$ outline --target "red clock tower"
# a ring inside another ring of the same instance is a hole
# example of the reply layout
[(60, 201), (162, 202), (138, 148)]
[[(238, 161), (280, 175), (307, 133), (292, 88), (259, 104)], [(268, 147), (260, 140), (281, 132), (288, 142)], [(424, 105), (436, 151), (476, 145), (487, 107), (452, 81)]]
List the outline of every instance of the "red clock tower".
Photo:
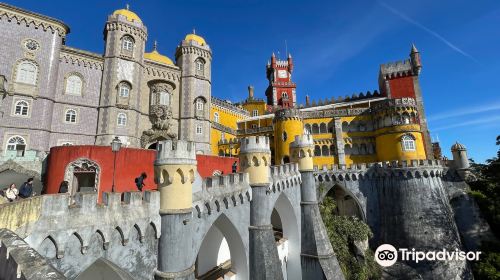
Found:
[(296, 106), (296, 84), (291, 81), (291, 74), (293, 70), (293, 61), (291, 56), (289, 53), (287, 60), (277, 60), (273, 52), (270, 63), (269, 61), (266, 67), (266, 74), (270, 84), (266, 90), (267, 104), (274, 107), (288, 108)]

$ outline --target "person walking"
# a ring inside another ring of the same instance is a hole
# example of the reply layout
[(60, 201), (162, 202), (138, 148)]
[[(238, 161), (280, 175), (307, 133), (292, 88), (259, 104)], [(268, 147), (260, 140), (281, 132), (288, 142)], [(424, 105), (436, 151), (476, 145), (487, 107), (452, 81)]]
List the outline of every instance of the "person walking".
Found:
[(33, 178), (29, 178), (20, 188), (19, 191), (19, 197), (24, 198), (28, 198), (32, 196), (33, 194), (33, 185), (32, 187), (33, 182)]
[(68, 191), (69, 182), (67, 181), (62, 181), (59, 188), (59, 193), (67, 193)]
[(6, 191), (5, 189), (5, 195), (8, 201), (11, 202), (17, 199), (18, 197), (19, 192), (17, 188), (16, 187), (15, 183), (12, 183)]
[(135, 183), (139, 191), (142, 191), (143, 187), (145, 186), (144, 181), (147, 177), (147, 176), (146, 172), (142, 172), (140, 176), (136, 178), (135, 179)]
[(235, 162), (232, 164), (232, 173), (236, 173), (238, 168), (238, 164), (237, 161), (233, 161)]

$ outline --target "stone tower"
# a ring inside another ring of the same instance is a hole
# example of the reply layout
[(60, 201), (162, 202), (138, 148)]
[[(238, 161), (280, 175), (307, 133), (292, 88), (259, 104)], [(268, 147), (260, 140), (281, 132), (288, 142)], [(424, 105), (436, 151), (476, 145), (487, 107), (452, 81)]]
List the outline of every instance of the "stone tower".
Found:
[(155, 279), (194, 279), (194, 266), (189, 258), (189, 254), (185, 253), (186, 248), (191, 248), (192, 244), (192, 228), (189, 222), (192, 216), (192, 184), (194, 180), (196, 171), (196, 164), (195, 143), (181, 140), (177, 141), (167, 140), (159, 143), (157, 149), (158, 154), (154, 164), (155, 172), (155, 181), (157, 182), (160, 195), (161, 236), (158, 248), (158, 268), (155, 274)]
[(458, 142), (456, 142), (451, 148), (451, 150), (453, 158), (453, 165), (462, 179), (465, 179), (469, 173), (470, 169), (469, 159), (468, 159), (466, 147), (462, 144)]
[(140, 88), (143, 70), (143, 59), (148, 30), (139, 17), (128, 9), (117, 10), (109, 16), (105, 26), (104, 35), (105, 43), (104, 64), (99, 109), (98, 126), (96, 144), (101, 145), (108, 145), (115, 136), (119, 136), (125, 145), (140, 146), (138, 125), (140, 116)]
[(282, 109), (275, 112), (275, 116), (273, 120), (274, 126), (274, 148), (275, 146), (274, 155), (274, 159), (276, 165), (290, 162), (289, 145), (293, 141), (295, 136), (303, 134), (304, 129), (301, 114), (299, 109), (293, 108), (285, 108), (287, 109)]
[(267, 193), (270, 183), (270, 165), (271, 155), (269, 138), (262, 136), (252, 136), (250, 137), (241, 139), (240, 158), (241, 171), (249, 174), (249, 182), (252, 189), (252, 198), (250, 210), (249, 245), (250, 243), (249, 255), (250, 279), (263, 279), (276, 280), (283, 279), (279, 257), (275, 242), (273, 230), (270, 217), (267, 212), (262, 210), (269, 202)]
[(314, 148), (314, 143), (311, 135), (295, 136), (295, 141), (290, 144), (290, 153), (293, 161), (298, 163), (302, 179), (301, 190), (301, 244), (301, 259), (302, 275), (306, 276), (310, 279), (344, 279), (341, 269), (332, 247), (318, 207), (317, 194), (313, 171), (313, 161), (312, 152)]
[(189, 33), (176, 49), (176, 60), (177, 64), (181, 69), (181, 79), (180, 112), (179, 117), (180, 121), (179, 132), (179, 139), (196, 142), (196, 153), (201, 154), (210, 154), (210, 113), (211, 91), (211, 69), (212, 53), (210, 47), (203, 38), (198, 35)]

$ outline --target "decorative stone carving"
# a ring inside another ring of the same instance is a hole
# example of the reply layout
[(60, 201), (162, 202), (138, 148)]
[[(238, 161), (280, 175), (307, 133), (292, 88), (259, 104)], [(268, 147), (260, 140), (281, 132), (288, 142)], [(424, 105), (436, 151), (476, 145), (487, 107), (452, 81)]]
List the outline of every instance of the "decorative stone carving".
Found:
[(94, 191), (98, 190), (100, 174), (100, 169), (99, 165), (95, 162), (89, 159), (85, 158), (80, 158), (67, 165), (64, 178), (65, 181), (69, 182), (68, 189), (68, 193), (73, 195), (76, 191), (76, 186), (73, 185), (74, 181), (73, 179), (74, 175), (74, 172), (83, 172), (81, 171), (95, 172)]

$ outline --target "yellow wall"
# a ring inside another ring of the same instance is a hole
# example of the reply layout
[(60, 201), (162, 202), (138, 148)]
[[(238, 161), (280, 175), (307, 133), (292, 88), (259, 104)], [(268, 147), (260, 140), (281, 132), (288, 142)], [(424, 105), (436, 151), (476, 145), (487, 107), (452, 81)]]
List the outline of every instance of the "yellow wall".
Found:
[[(248, 118), (248, 116), (223, 108), (212, 103), (210, 114), (210, 120), (214, 123), (214, 116), (216, 111), (219, 115), (219, 121), (218, 123), (222, 125), (230, 128), (237, 131), (237, 122), (246, 118)], [(219, 143), (221, 139), (221, 133), (223, 132), (217, 129), (212, 126), (211, 131), (211, 149), (212, 155), (218, 155), (220, 150)], [(236, 135), (231, 134), (225, 131), (225, 139), (228, 140), (236, 138)]]
[[(380, 135), (376, 137), (376, 145), (377, 157), (378, 161), (406, 160), (426, 159), (425, 151), (424, 146), (424, 142), (421, 133), (417, 131), (408, 132), (406, 131), (400, 131), (404, 128), (398, 127), (398, 129), (393, 129)], [(403, 135), (408, 133), (411, 134), (415, 137), (416, 151), (403, 151), (402, 147), (401, 138)], [(416, 126), (414, 125), (407, 125), (406, 127)], [(412, 131), (409, 128), (408, 131)]]
[(250, 114), (251, 117), (252, 115), (253, 110), (258, 110), (260, 116), (265, 114), (267, 105), (265, 101), (256, 101), (252, 102), (247, 102), (243, 104), (242, 105), (243, 109), (249, 112)]
[[(298, 119), (286, 119), (281, 121), (277, 121), (275, 124), (274, 147), (274, 161), (276, 165), (281, 163), (284, 156), (289, 156), (289, 146), (291, 142), (293, 142), (296, 135), (302, 135), (304, 130), (302, 121)], [(283, 132), (286, 132), (287, 136), (286, 140), (283, 142)]]

